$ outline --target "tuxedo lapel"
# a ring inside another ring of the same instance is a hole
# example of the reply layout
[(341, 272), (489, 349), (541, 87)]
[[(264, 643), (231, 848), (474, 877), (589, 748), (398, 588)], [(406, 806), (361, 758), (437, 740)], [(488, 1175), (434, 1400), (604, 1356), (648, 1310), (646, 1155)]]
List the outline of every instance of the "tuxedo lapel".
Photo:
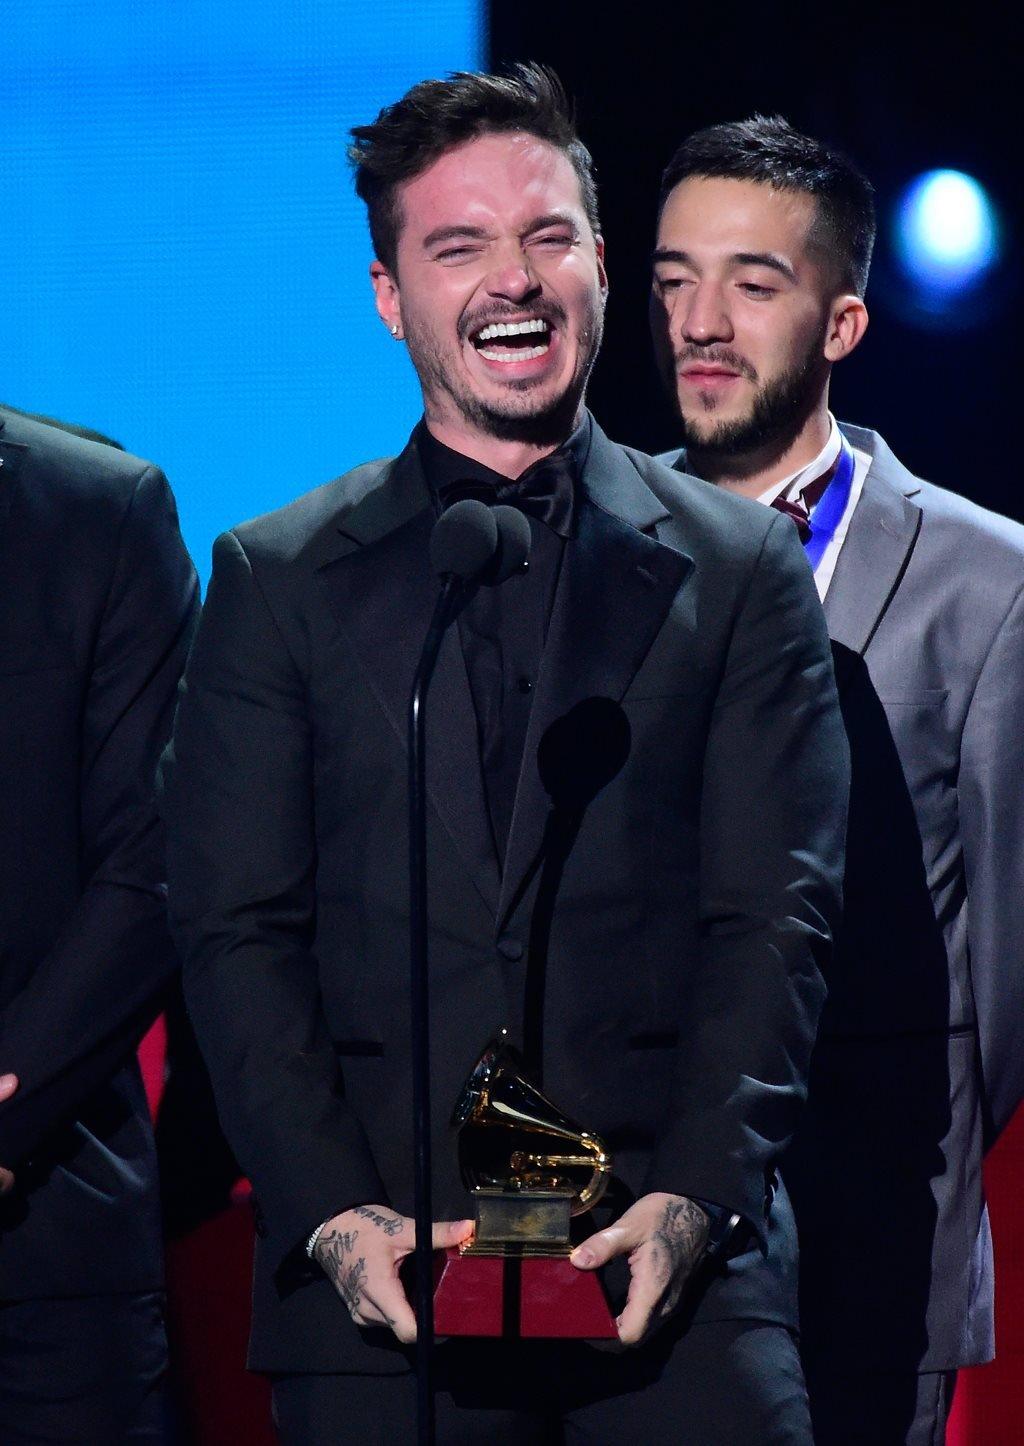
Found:
[[(407, 746), (407, 712), (413, 678), (440, 586), (429, 562), (429, 538), (435, 520), (414, 440), (397, 461), (341, 520), (328, 557), (319, 567), (319, 576), (342, 630), (349, 637), (366, 679), (404, 750)], [(426, 780), (430, 803), (453, 841), (490, 913), (496, 912), (500, 878), (480, 771), (475, 714), (457, 629), (452, 626), (443, 641), (427, 704)]]
[[(902, 579), (921, 525), (922, 512), (906, 493), (915, 491), (915, 486), (901, 487), (874, 457), (823, 603), (831, 638), (860, 655), (865, 651)], [(914, 484), (910, 474), (906, 474), (907, 483)]]
[(499, 929), (523, 894), (537, 865), (551, 803), (538, 770), (538, 751), (547, 730), (577, 704), (593, 698), (620, 700), (648, 651), (691, 564), (691, 560), (637, 529), (650, 528), (669, 515), (621, 449), (614, 446), (595, 425), (580, 489), (575, 535), (567, 541), (527, 734), (508, 843), (498, 914)]

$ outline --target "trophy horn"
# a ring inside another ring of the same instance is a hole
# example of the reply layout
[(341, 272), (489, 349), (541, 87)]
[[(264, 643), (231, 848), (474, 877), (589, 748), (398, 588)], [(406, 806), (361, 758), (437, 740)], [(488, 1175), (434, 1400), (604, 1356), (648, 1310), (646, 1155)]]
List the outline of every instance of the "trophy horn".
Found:
[(605, 1192), (613, 1163), (602, 1141), (562, 1113), (524, 1074), (513, 1050), (499, 1039), (488, 1044), (464, 1086), (451, 1121), (459, 1129), (459, 1162), (464, 1184), (470, 1189), (535, 1190), (572, 1193), (571, 1215), (578, 1215), (593, 1207)]

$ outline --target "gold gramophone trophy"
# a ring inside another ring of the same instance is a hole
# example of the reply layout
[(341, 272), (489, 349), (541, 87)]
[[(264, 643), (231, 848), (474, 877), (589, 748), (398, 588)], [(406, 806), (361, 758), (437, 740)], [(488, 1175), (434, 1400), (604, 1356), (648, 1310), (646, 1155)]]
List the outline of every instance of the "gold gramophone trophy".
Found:
[(571, 1266), (570, 1218), (588, 1210), (602, 1197), (610, 1176), (611, 1160), (601, 1141), (561, 1113), (522, 1073), (517, 1056), (501, 1038), (488, 1045), (463, 1088), (451, 1122), (457, 1127), (460, 1171), (474, 1202), (475, 1232), (469, 1244), (446, 1251), (437, 1278), (434, 1302), (435, 1331), (440, 1335), (610, 1339), (618, 1334), (598, 1275)]

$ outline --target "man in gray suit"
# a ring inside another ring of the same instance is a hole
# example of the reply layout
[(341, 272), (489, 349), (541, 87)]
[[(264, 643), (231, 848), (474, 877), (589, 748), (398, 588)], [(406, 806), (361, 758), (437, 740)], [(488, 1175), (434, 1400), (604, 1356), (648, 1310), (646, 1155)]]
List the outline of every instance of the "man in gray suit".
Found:
[(815, 1057), (807, 1116), (784, 1170), (800, 1229), (802, 1347), (818, 1445), (942, 1441), (957, 1368), (993, 1355), (991, 1242), (981, 1182), (981, 1158), (1024, 1094), (1024, 989), (1019, 920), (1024, 892), (1024, 731), (1024, 529), (911, 475), (875, 432), (836, 424), (827, 407), (831, 366), (858, 346), (868, 323), (863, 298), (874, 235), (872, 187), (847, 161), (776, 118), (758, 117), (697, 132), (680, 147), (663, 175), (651, 308), (656, 350), (682, 425), (685, 449), (663, 458), (679, 469), (787, 512), (800, 530), (829, 622), (853, 767), (844, 924)]

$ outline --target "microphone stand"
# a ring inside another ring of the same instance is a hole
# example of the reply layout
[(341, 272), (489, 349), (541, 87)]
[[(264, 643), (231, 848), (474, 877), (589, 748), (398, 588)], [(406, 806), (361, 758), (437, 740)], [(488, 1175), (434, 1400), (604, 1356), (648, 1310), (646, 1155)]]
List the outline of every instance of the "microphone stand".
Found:
[(433, 1446), (435, 1436), (432, 1361), (434, 1331), (431, 1156), (430, 1047), (427, 892), (425, 730), (426, 699), (444, 635), (474, 585), (483, 579), (492, 585), (506, 579), (529, 555), (530, 527), (522, 514), (504, 505), (491, 510), (480, 500), (467, 498), (453, 504), (439, 518), (431, 538), (431, 562), (442, 578), (442, 589), (434, 609), (413, 682), (408, 711), (408, 778), (410, 899), (411, 1037), (414, 1142), (417, 1413), (417, 1446)]
[(452, 620), (464, 591), (463, 581), (451, 573), (444, 576), (442, 589), (435, 606), (413, 684), (408, 713), (410, 924), (415, 1214), (416, 1343), (418, 1446), (433, 1446), (435, 1437), (432, 1362), (434, 1328), (433, 1283), (428, 949), (427, 936), (426, 804), (425, 773), (425, 702), (444, 635)]

